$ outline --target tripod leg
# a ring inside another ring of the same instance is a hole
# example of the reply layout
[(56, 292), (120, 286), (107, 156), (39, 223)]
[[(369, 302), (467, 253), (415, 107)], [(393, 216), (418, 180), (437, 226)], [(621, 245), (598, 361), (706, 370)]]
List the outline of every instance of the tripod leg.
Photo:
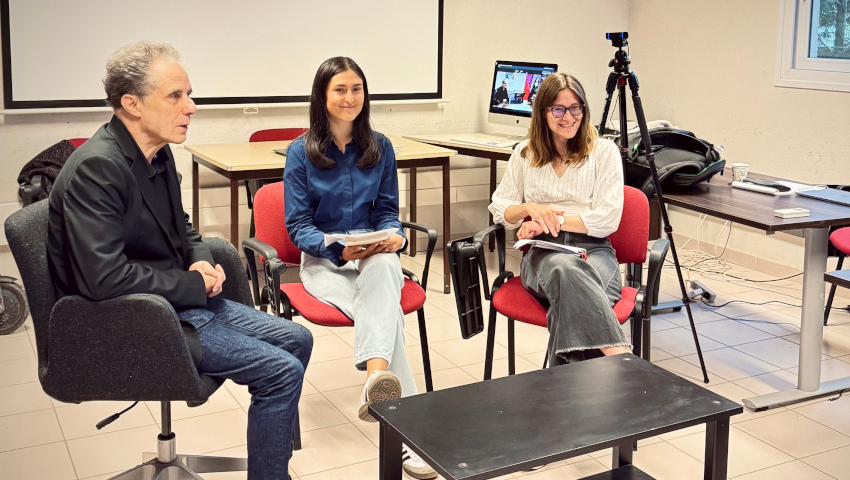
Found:
[(615, 86), (617, 82), (618, 73), (612, 71), (609, 75), (606, 85), (606, 99), (604, 104), (602, 116), (600, 124), (598, 131), (601, 136), (604, 132), (604, 128), (607, 118)]
[(665, 202), (652, 151), (651, 142), (647, 127), (641, 100), (638, 93), (639, 88), (637, 78), (633, 72), (628, 73), (628, 82), (632, 95), (636, 118), (640, 131), (647, 158), (655, 187), (656, 194), (660, 205), (660, 210), (666, 235), (669, 242), (673, 260), (679, 283), (683, 305), (687, 313), (705, 384), (709, 381), (690, 306), (690, 299), (687, 294), (672, 233), (673, 229), (670, 224)]

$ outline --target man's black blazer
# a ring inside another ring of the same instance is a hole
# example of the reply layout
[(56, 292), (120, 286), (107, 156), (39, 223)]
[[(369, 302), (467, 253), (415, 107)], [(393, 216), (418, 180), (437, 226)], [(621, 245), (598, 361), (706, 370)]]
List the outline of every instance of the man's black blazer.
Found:
[(132, 293), (147, 293), (161, 295), (177, 309), (205, 307), (207, 299), (203, 277), (199, 272), (186, 270), (193, 263), (204, 259), (214, 265), (213, 257), (189, 222), (189, 218), (182, 209), (180, 189), (170, 148), (166, 146), (158, 153), (166, 155), (166, 181), (174, 218), (182, 221), (184, 228), (178, 228), (180, 243), (174, 245), (166, 231), (166, 219), (151, 206), (155, 193), (152, 181), (146, 174), (147, 161), (118, 116), (114, 117), (73, 153), (60, 172), (49, 197), (48, 257), (59, 296), (75, 294), (95, 300), (102, 300)]

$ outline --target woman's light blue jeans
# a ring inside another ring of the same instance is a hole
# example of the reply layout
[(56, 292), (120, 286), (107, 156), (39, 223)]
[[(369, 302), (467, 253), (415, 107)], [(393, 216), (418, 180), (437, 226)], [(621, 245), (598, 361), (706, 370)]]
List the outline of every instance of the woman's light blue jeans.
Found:
[(393, 372), (401, 382), (403, 396), (410, 396), (418, 393), (405, 350), (404, 339), (404, 316), (400, 306), (400, 300), (403, 278), (399, 257), (396, 253), (379, 253), (358, 261), (348, 262), (340, 268), (328, 260), (302, 253), (300, 277), (307, 292), (326, 303), (332, 305), (354, 321), (355, 339), (354, 354), (355, 366), (360, 370), (365, 370), (366, 361), (377, 357), (388, 362), (388, 370)]
[(202, 350), (202, 358), (198, 368), (199, 372), (211, 376), (230, 379), (241, 385), (247, 385), (252, 397), (248, 413), (247, 441), (248, 457), (248, 479), (253, 480), (289, 480), (288, 463), (291, 456), (295, 417), (301, 392), (304, 373), (311, 355), (313, 340), (309, 330), (287, 319), (279, 318), (238, 303), (214, 297), (208, 300), (206, 308), (185, 310), (178, 313), (180, 319), (193, 325), (198, 334)]

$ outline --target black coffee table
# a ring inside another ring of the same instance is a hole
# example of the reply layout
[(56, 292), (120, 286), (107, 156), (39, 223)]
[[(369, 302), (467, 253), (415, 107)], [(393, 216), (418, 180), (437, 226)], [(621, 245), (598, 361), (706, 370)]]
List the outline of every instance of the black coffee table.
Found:
[(648, 479), (652, 478), (631, 465), (634, 441), (706, 422), (705, 479), (726, 479), (730, 415), (740, 414), (743, 407), (633, 355), (617, 355), (541, 370), (372, 405), (369, 410), (380, 423), (380, 480), (398, 480), (402, 479), (401, 442), (406, 443), (447, 480), (486, 479), (613, 447), (612, 472), (589, 477), (593, 479)]

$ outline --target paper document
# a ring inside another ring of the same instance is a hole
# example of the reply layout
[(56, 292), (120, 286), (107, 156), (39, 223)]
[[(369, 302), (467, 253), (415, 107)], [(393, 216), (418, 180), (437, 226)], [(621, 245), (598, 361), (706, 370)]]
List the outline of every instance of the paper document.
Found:
[(783, 186), (788, 190), (781, 191), (768, 185), (763, 185), (737, 181), (732, 182), (733, 187), (769, 194), (776, 196), (787, 196), (795, 194), (802, 191), (821, 190), (827, 187), (824, 185), (815, 185), (783, 180), (778, 180), (771, 182), (764, 182)]
[(329, 246), (334, 243), (340, 243), (346, 246), (367, 245), (389, 239), (393, 234), (397, 233), (397, 229), (390, 228), (378, 231), (351, 231), (344, 233), (324, 234), (324, 242), (325, 246)]
[(514, 248), (516, 249), (520, 249), (527, 246), (563, 252), (572, 254), (580, 257), (585, 260), (587, 259), (586, 249), (580, 248), (540, 240), (526, 239), (516, 241)]
[(825, 185), (817, 185), (801, 183), (785, 180), (779, 180), (774, 182), (785, 186), (789, 188), (791, 192), (796, 193), (801, 191), (820, 190), (827, 188)]

